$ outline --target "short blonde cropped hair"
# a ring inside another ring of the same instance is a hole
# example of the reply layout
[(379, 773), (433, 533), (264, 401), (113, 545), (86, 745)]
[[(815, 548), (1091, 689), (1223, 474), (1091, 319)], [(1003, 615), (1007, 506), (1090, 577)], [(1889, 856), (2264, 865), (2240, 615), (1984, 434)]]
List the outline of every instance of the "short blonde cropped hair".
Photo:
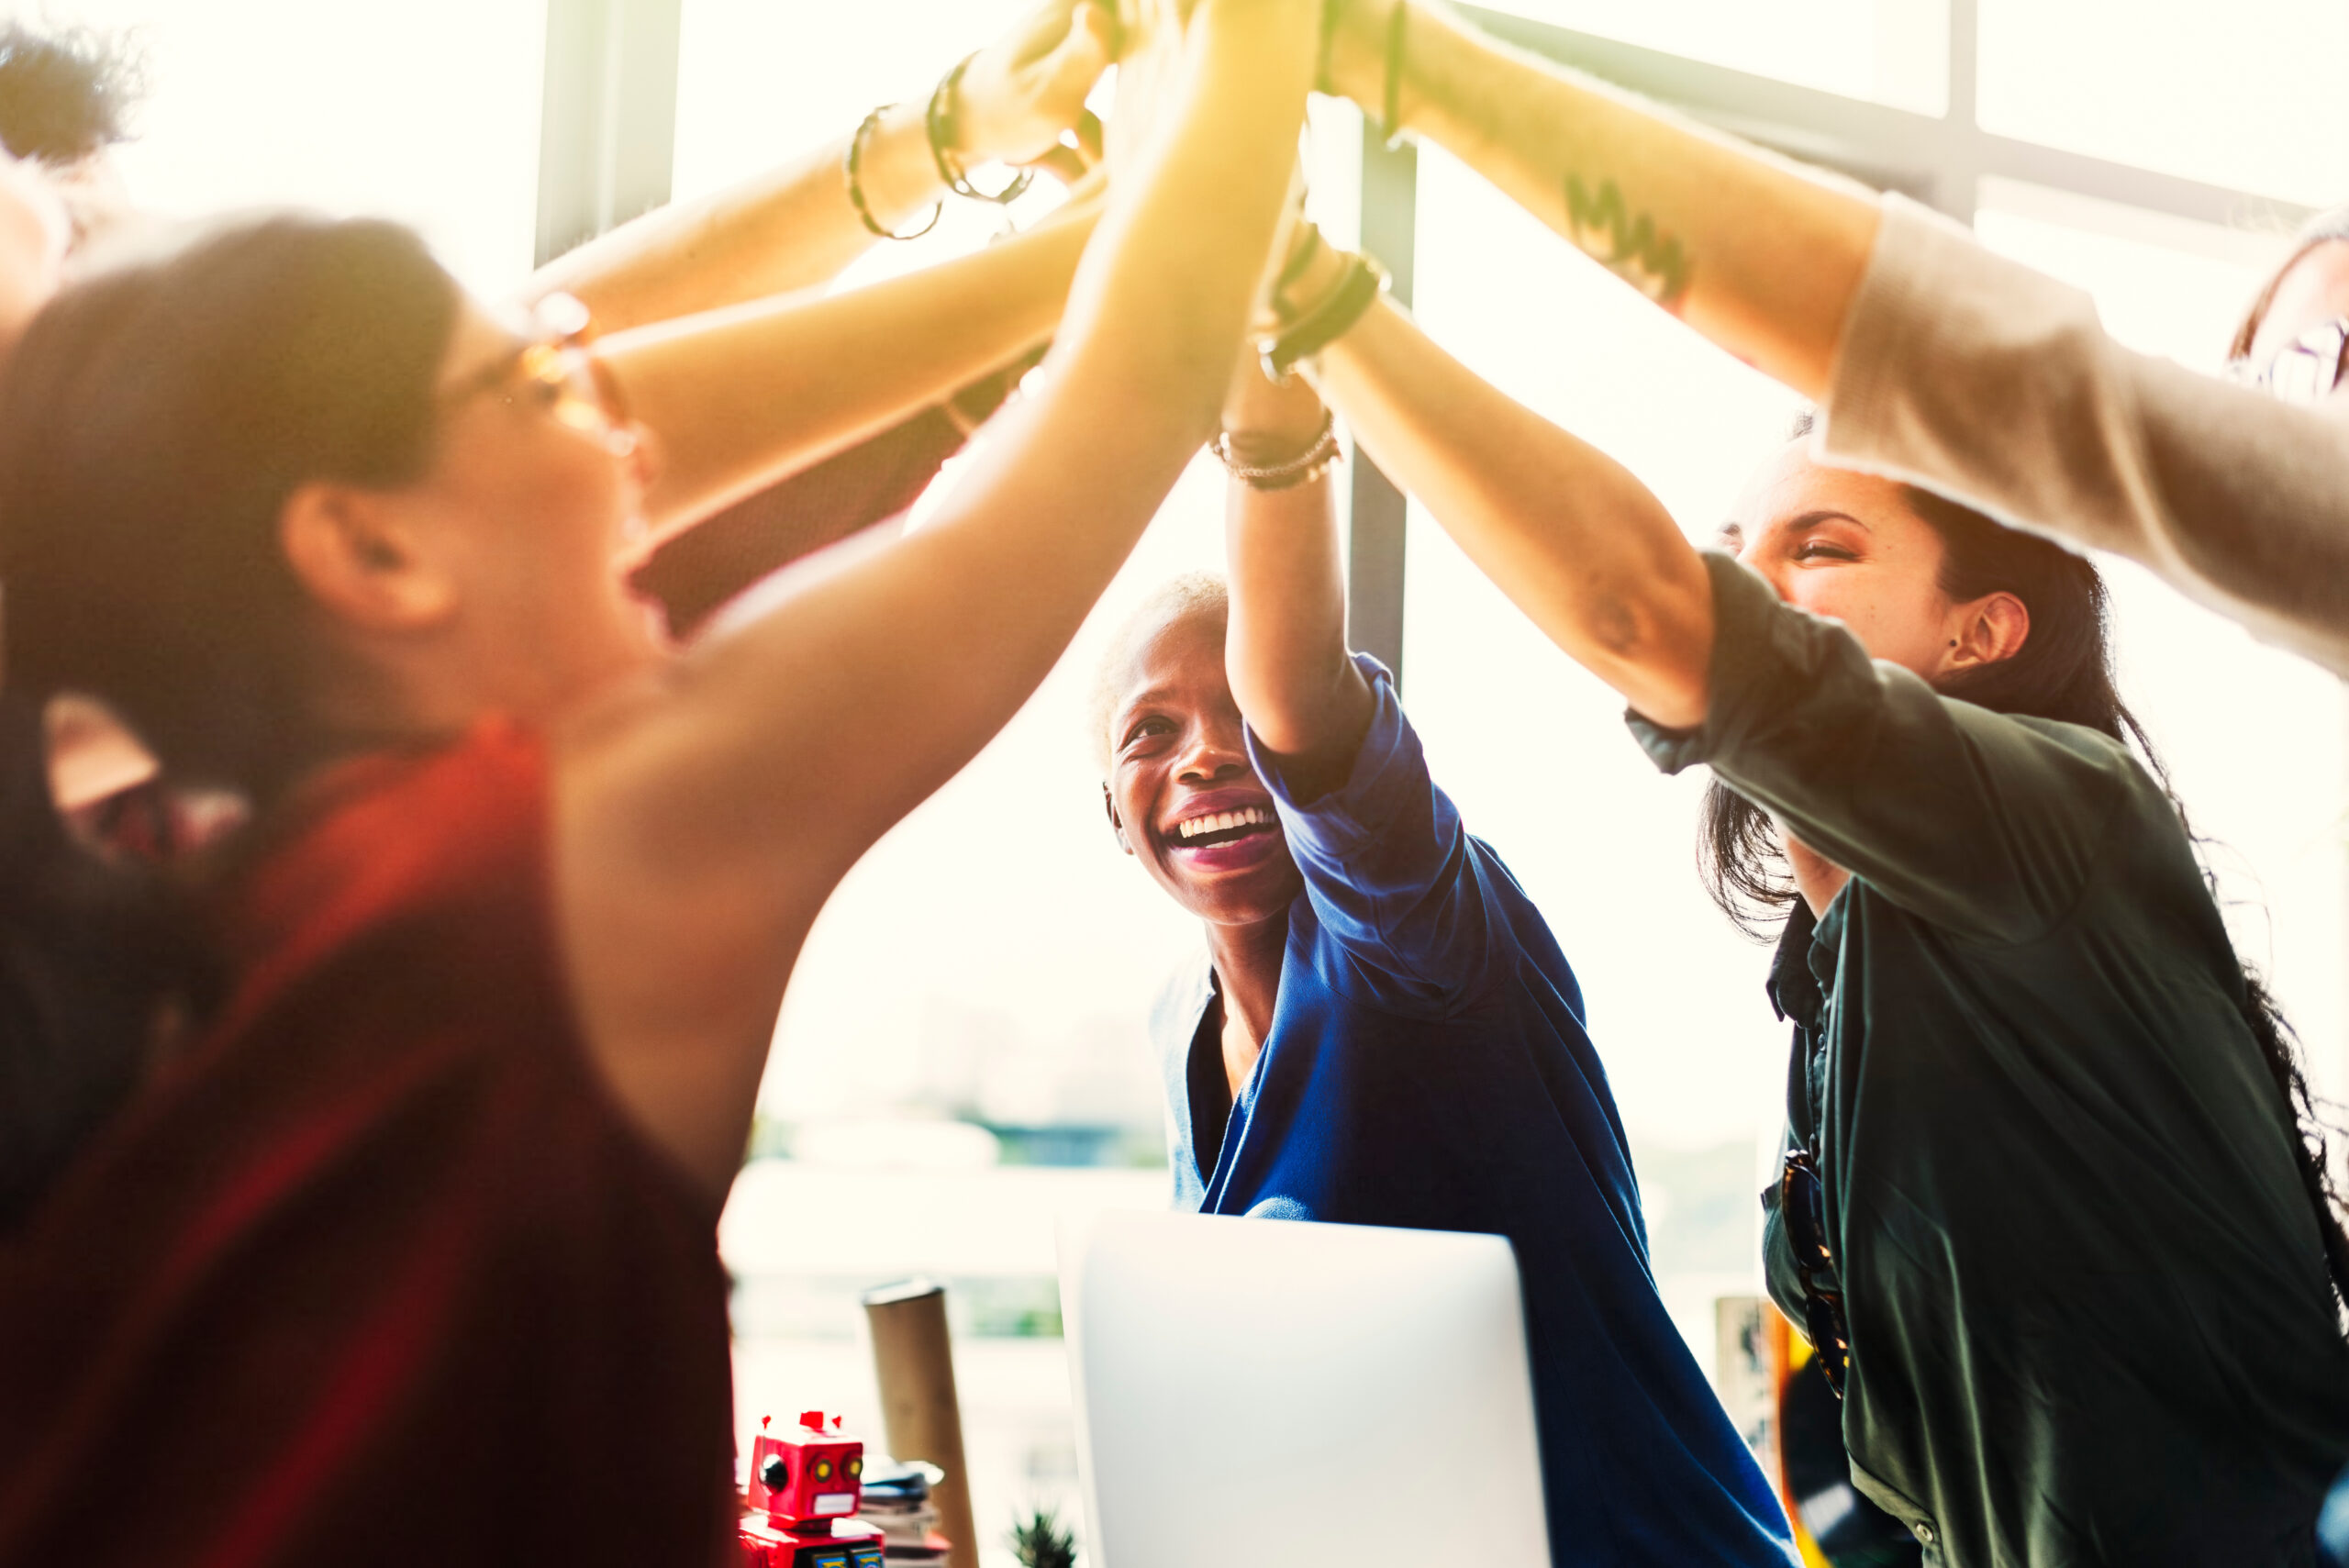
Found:
[(1219, 573), (1199, 571), (1179, 574), (1153, 588), (1116, 629), (1097, 665), (1087, 711), (1093, 754), (1106, 779), (1114, 745), (1108, 732), (1123, 693), (1120, 684), (1138, 643), (1148, 634), (1167, 624), (1206, 613), (1228, 617), (1230, 598), (1229, 582)]

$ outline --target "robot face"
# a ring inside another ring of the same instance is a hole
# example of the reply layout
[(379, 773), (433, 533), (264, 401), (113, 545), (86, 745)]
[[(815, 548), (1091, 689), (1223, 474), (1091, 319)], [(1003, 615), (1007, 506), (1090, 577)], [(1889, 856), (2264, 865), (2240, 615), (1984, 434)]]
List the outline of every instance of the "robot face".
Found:
[(754, 1440), (747, 1501), (752, 1510), (763, 1509), (777, 1520), (822, 1519), (853, 1515), (860, 1502), (863, 1463), (862, 1441), (800, 1431), (780, 1437), (763, 1434)]

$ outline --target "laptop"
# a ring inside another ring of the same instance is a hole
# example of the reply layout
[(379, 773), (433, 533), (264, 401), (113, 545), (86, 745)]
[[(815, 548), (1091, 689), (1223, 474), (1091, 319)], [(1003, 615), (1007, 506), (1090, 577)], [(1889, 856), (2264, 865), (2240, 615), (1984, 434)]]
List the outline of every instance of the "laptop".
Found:
[(1519, 1279), (1511, 1248), (1501, 1237), (1196, 1215), (1114, 1212), (1063, 1221), (1060, 1236), (1061, 1290), (1092, 1568), (1264, 1568), (1467, 1565), (1535, 1568), (1550, 1561)]

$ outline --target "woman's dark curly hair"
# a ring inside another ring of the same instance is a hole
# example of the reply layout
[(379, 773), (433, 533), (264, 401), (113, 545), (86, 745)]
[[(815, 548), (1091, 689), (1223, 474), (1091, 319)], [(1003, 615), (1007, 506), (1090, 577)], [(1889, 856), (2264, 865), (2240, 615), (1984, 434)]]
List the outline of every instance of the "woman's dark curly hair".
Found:
[[(2049, 540), (2003, 527), (1978, 512), (1914, 486), (1902, 485), (1903, 503), (1942, 540), (1944, 553), (1938, 586), (1954, 601), (1967, 602), (1998, 591), (2015, 595), (2029, 611), (2029, 635), (2013, 657), (1947, 678), (1937, 690), (1993, 711), (2082, 725), (2133, 748), (2170, 798), (2189, 838), (2193, 830), (2146, 731), (2119, 695), (2112, 671), (2108, 593), (2094, 563)], [(1798, 895), (1775, 825), (1766, 811), (1714, 779), (1701, 804), (1698, 854), (1700, 875), (1712, 900), (1742, 932), (1760, 940), (1773, 937)], [(2325, 1129), (2300, 1062), (2296, 1035), (2256, 971), (2243, 963), (2240, 1011), (2299, 1131), (2294, 1145), (2304, 1185), (2317, 1212), (2335, 1290), (2349, 1304), (2349, 1229), (2343, 1225), (2344, 1205), (2327, 1160)], [(1797, 418), (1789, 439), (1806, 439), (1814, 422), (1808, 411)]]

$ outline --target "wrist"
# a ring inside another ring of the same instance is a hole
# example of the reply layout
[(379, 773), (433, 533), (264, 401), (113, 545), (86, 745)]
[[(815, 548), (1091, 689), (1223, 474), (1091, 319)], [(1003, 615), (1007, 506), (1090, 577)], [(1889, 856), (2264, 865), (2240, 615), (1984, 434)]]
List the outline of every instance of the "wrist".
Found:
[(1341, 456), (1331, 417), (1326, 409), (1307, 433), (1261, 428), (1222, 431), (1210, 445), (1211, 451), (1223, 463), (1235, 482), (1262, 492), (1287, 490), (1321, 482)]
[(863, 148), (859, 175), (865, 199), (875, 220), (885, 228), (896, 228), (942, 197), (946, 192), (930, 157), (922, 103), (894, 103), (881, 109)]
[(943, 188), (959, 196), (1004, 206), (1028, 190), (1033, 172), (1022, 169), (993, 191), (982, 191), (968, 180), (968, 169), (994, 156), (973, 149), (984, 145), (984, 134), (974, 136), (968, 116), (963, 85), (971, 66), (981, 57), (974, 53), (956, 64), (939, 81), (923, 109), (924, 134), (933, 168)]
[(1303, 462), (1330, 427), (1330, 417), (1316, 403), (1314, 417), (1305, 421), (1284, 418), (1249, 419), (1226, 428), (1219, 439), (1218, 455), (1231, 462), (1253, 468), (1275, 468)]
[(1269, 331), (1275, 336), (1282, 326), (1301, 318), (1341, 285), (1353, 260), (1353, 254), (1324, 240), (1317, 240), (1300, 265), (1292, 260), (1293, 272), (1274, 291), (1270, 302), (1275, 319)]

